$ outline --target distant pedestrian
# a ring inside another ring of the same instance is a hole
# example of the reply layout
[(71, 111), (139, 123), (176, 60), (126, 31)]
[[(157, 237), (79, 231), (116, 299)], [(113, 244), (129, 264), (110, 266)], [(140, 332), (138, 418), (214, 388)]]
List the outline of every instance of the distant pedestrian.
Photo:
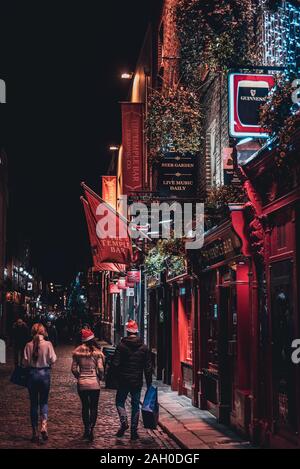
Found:
[(15, 367), (23, 365), (24, 348), (29, 339), (29, 330), (27, 325), (24, 320), (20, 318), (14, 323), (12, 331), (12, 336), (14, 355), (14, 361)]
[(48, 399), (50, 387), (50, 366), (55, 363), (57, 358), (51, 342), (45, 340), (47, 333), (45, 328), (40, 322), (33, 325), (31, 332), (33, 339), (27, 343), (24, 352), (25, 365), (29, 367), (28, 387), (30, 400), (30, 409), (32, 429), (32, 442), (39, 442), (38, 429), (38, 408), (40, 408), (41, 428), (41, 435), (44, 441), (48, 439), (47, 423), (48, 417)]
[(113, 371), (116, 378), (118, 388), (116, 396), (116, 405), (118, 412), (121, 426), (117, 433), (116, 437), (121, 437), (129, 427), (125, 405), (128, 394), (131, 394), (131, 439), (134, 440), (138, 439), (138, 433), (137, 433), (140, 410), (140, 403), (141, 391), (143, 384), (143, 373), (145, 376), (147, 387), (151, 386), (152, 380), (152, 371), (151, 354), (149, 350), (138, 335), (138, 327), (136, 321), (130, 320), (126, 325), (127, 337), (123, 338), (120, 344), (117, 347), (112, 362)]
[(89, 329), (82, 329), (81, 334), (81, 338), (82, 344), (74, 350), (71, 370), (77, 381), (77, 386), (78, 392), (82, 405), (82, 417), (84, 428), (84, 433), (83, 438), (93, 441), (94, 437), (94, 428), (96, 424), (98, 413), (98, 406), (100, 394), (100, 380), (102, 379), (104, 371), (104, 357), (95, 340), (93, 332)]
[(47, 330), (48, 338), (54, 347), (57, 347), (58, 341), (58, 335), (57, 330), (55, 324), (50, 321), (48, 321), (47, 324)]

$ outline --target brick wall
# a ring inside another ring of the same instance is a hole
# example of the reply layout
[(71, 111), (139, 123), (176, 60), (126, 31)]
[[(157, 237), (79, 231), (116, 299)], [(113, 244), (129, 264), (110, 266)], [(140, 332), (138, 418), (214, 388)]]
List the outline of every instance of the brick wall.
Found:
[(199, 191), (201, 196), (204, 196), (207, 191), (213, 186), (223, 183), (223, 149), (229, 146), (228, 121), (228, 102), (227, 77), (219, 74), (209, 78), (208, 82), (204, 90), (203, 97), (204, 123), (204, 138), (203, 153), (199, 167)]

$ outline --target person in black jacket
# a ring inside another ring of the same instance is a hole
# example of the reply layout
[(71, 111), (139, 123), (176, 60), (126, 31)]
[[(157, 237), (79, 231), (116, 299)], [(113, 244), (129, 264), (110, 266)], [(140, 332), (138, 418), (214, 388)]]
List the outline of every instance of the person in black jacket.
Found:
[(14, 361), (15, 367), (22, 366), (23, 362), (24, 349), (26, 344), (29, 340), (30, 336), (29, 334), (29, 330), (26, 323), (22, 318), (18, 318), (16, 322), (14, 323), (13, 327), (12, 334), (14, 353)]
[(117, 347), (112, 361), (112, 365), (117, 379), (118, 387), (116, 398), (116, 403), (121, 425), (116, 435), (117, 437), (121, 437), (129, 427), (125, 405), (128, 394), (131, 394), (131, 439), (134, 440), (138, 439), (138, 435), (137, 431), (140, 411), (140, 401), (141, 391), (143, 384), (143, 372), (145, 376), (147, 387), (151, 386), (152, 380), (152, 370), (151, 355), (148, 348), (138, 336), (138, 327), (135, 321), (131, 320), (126, 324), (126, 329), (128, 336), (122, 339), (120, 344)]

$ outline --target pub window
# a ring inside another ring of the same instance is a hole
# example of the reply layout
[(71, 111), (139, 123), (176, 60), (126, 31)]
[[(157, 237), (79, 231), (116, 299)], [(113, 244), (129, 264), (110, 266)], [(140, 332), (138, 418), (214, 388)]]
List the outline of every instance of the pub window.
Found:
[(193, 335), (192, 314), (192, 306), (191, 302), (192, 300), (190, 294), (187, 299), (186, 311), (187, 319), (187, 333), (188, 339), (187, 343), (186, 356), (186, 361), (190, 363), (192, 363), (192, 359), (193, 339)]
[(272, 352), (273, 402), (273, 413), (275, 426), (278, 432), (291, 429), (297, 431), (297, 405), (298, 397), (296, 393), (296, 370), (291, 361), (291, 355), (292, 351), (291, 346), (292, 341), (295, 336), (295, 325), (293, 315), (293, 293), (291, 280), (293, 270), (292, 263), (289, 259), (279, 262), (273, 263), (271, 269), (271, 304), (272, 326), (272, 339), (273, 343)]
[(216, 272), (213, 272), (208, 275), (204, 281), (205, 285), (204, 293), (205, 297), (206, 326), (207, 332), (207, 354), (208, 368), (212, 371), (218, 371), (218, 363), (219, 359), (218, 354), (218, 322), (219, 314), (216, 293)]
[(214, 119), (208, 129), (206, 137), (206, 181), (208, 189), (222, 184), (223, 183), (222, 170), (221, 154), (218, 150), (217, 139), (217, 119)]
[(286, 234), (285, 225), (280, 225), (278, 226), (277, 227), (277, 247), (278, 249), (286, 247)]

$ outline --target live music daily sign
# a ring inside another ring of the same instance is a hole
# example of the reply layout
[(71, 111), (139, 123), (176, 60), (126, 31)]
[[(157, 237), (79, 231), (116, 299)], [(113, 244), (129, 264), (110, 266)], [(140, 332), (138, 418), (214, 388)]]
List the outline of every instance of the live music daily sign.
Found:
[(180, 199), (193, 197), (196, 195), (197, 159), (197, 155), (189, 153), (182, 154), (177, 152), (169, 152), (165, 154), (160, 163), (158, 181), (159, 179), (159, 195), (163, 197), (179, 198)]

